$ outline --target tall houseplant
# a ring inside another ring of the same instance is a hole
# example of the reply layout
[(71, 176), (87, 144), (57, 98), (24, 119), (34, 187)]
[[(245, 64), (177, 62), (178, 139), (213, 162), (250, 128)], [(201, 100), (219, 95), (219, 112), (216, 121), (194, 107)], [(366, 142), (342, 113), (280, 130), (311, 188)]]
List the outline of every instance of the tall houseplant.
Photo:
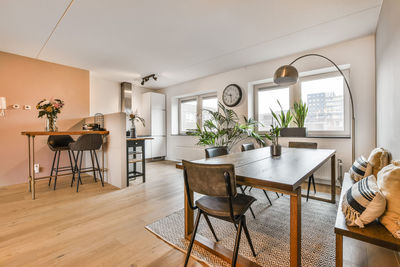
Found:
[(259, 123), (251, 118), (247, 119), (244, 115), (243, 118), (244, 122), (241, 123), (237, 114), (232, 109), (228, 109), (222, 104), (218, 102), (218, 110), (216, 111), (205, 109), (211, 116), (211, 118), (203, 122), (203, 126), (201, 128), (198, 124), (196, 129), (188, 132), (188, 135), (199, 137), (197, 145), (208, 146), (220, 146), (225, 147), (229, 150), (239, 142), (244, 139), (250, 137), (262, 146), (266, 143), (261, 136), (257, 134), (255, 130)]

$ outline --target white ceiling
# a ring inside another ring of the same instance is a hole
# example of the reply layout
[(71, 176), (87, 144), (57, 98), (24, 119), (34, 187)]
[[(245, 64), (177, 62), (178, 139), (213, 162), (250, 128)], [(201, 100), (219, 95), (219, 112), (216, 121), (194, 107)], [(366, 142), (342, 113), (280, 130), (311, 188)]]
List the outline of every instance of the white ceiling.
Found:
[(382, 0), (193, 0), (74, 0), (51, 36), (51, 32), (71, 2), (71, 0), (0, 0), (0, 51), (8, 52), (90, 70), (107, 78), (118, 81), (132, 81), (148, 74), (155, 73), (160, 76), (157, 82), (149, 82), (146, 87), (160, 88), (235, 68), (324, 46), (373, 33), (376, 27)]

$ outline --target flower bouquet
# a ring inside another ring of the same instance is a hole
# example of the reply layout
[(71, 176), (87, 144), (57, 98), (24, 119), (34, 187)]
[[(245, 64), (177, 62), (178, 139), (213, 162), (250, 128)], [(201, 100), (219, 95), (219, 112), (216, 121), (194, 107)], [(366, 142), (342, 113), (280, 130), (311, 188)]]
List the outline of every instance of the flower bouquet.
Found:
[(136, 112), (128, 115), (129, 119), (131, 122), (130, 137), (132, 138), (136, 138), (136, 129), (135, 122), (137, 121), (141, 122), (144, 127), (145, 127), (145, 120), (141, 117), (139, 116), (137, 112)]
[(37, 110), (39, 110), (39, 112), (38, 117), (41, 118), (45, 116), (46, 116), (46, 131), (57, 131), (58, 129), (56, 125), (57, 116), (61, 111), (62, 107), (64, 106), (64, 102), (63, 101), (59, 99), (50, 100), (42, 99), (36, 106)]

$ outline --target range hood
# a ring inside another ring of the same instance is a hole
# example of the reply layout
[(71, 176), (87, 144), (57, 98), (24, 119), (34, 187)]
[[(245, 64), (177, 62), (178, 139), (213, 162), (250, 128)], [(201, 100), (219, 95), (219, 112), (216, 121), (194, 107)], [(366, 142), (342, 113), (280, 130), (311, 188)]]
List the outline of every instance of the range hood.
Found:
[(122, 82), (121, 85), (121, 112), (123, 112), (128, 113), (126, 114), (132, 113), (132, 83), (126, 82)]

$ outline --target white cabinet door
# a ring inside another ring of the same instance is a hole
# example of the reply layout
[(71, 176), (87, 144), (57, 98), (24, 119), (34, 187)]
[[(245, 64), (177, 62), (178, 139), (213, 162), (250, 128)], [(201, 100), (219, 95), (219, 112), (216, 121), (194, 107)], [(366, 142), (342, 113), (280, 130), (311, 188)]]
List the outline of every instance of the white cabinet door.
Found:
[(155, 137), (153, 138), (155, 139), (151, 140), (152, 144), (151, 146), (152, 152), (152, 157), (154, 158), (158, 157), (162, 157), (166, 156), (166, 137)]
[(162, 109), (160, 110), (165, 110), (165, 95), (163, 94), (155, 93), (151, 93), (151, 106), (152, 110), (157, 109), (157, 110)]
[(165, 136), (166, 134), (166, 127), (165, 120), (166, 122), (165, 114), (165, 110), (154, 110), (153, 108), (151, 116), (151, 135), (154, 136)]
[(152, 158), (152, 144), (153, 140), (145, 140), (145, 158), (147, 159)]

